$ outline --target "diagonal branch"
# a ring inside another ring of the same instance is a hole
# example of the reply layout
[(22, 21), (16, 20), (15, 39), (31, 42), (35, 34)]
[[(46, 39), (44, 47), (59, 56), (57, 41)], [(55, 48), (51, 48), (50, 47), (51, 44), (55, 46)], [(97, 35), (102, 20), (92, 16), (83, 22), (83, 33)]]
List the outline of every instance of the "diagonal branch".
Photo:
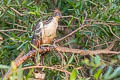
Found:
[(58, 42), (63, 40), (68, 37), (72, 35), (78, 31), (86, 26), (90, 25), (88, 24), (89, 25), (84, 25), (85, 23), (86, 18), (87, 20), (87, 12), (85, 12), (85, 20), (84, 18), (83, 22), (80, 27), (73, 31), (67, 35), (55, 41), (54, 40), (54, 45)]
[[(43, 49), (29, 51), (27, 54), (20, 58), (15, 60), (14, 63), (15, 66), (17, 67), (21, 64), (26, 60), (29, 58), (32, 58), (30, 57), (35, 56), (35, 55), (38, 51), (39, 53), (52, 51), (53, 50), (63, 52), (67, 52), (68, 54), (68, 52), (72, 53), (76, 53), (82, 55), (90, 55), (103, 54), (119, 54), (120, 52), (120, 51), (118, 52), (114, 51), (110, 51), (110, 50), (106, 48), (107, 49), (95, 50), (87, 50), (73, 49), (65, 47), (53, 46), (55, 47), (46, 47)], [(5, 75), (3, 79), (6, 79), (4, 78), (8, 79), (12, 73), (11, 70), (12, 70), (12, 66), (7, 73)]]
[(26, 15), (21, 13), (15, 9), (11, 7), (9, 8), (14, 11), (16, 13), (21, 16), (22, 16)]
[[(54, 48), (47, 47), (43, 49), (29, 51), (28, 53), (20, 58), (15, 60), (14, 63), (15, 66), (17, 67), (23, 63), (23, 62), (29, 58), (32, 58), (30, 57), (35, 56), (35, 55), (38, 51), (39, 53), (51, 51), (51, 49), (52, 49)], [(12, 67), (11, 67), (2, 79), (3, 80), (8, 80), (10, 76), (12, 73)]]

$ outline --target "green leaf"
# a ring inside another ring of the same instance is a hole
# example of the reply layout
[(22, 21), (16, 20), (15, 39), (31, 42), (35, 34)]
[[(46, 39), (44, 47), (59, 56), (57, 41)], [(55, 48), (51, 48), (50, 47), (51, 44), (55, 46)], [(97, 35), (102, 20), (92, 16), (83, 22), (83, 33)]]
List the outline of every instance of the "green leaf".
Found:
[(0, 64), (0, 69), (4, 69), (7, 68), (8, 70), (9, 66), (4, 65)]
[(32, 11), (28, 12), (29, 14), (36, 15), (36, 12), (33, 12)]
[(76, 3), (75, 7), (79, 7), (81, 5), (80, 1)]
[(68, 63), (69, 64), (73, 61), (74, 57), (74, 55), (73, 53)]
[(17, 73), (18, 73), (17, 77), (18, 75), (18, 80), (23, 80), (23, 72), (22, 68), (21, 70), (22, 66), (21, 64), (20, 67), (19, 66)]
[(27, 1), (25, 0), (22, 2), (22, 5), (26, 5), (27, 3)]
[(8, 0), (7, 5), (9, 5), (11, 1), (12, 0)]
[(95, 58), (95, 63), (98, 64), (100, 64), (100, 61), (101, 59), (97, 54)]
[(16, 0), (17, 4), (20, 5), (19, 0)]
[(111, 71), (112, 73), (113, 68), (110, 66), (109, 66), (107, 71), (104, 75), (104, 79), (108, 79), (110, 75)]
[(27, 43), (29, 42), (27, 41), (23, 42), (17, 49), (18, 50)]
[(71, 5), (72, 5), (73, 8), (75, 8), (75, 3), (73, 1), (67, 0), (67, 2)]
[(8, 10), (7, 12), (12, 15), (15, 16), (15, 15), (12, 11)]
[(35, 45), (31, 44), (30, 45), (34, 48), (36, 49), (34, 50), (38, 50), (38, 49)]
[(102, 71), (102, 69), (100, 69), (94, 74), (94, 78), (97, 80), (98, 80), (99, 77)]
[(109, 77), (111, 79), (116, 77), (120, 75), (120, 67), (117, 67), (114, 71)]
[(70, 26), (74, 18), (74, 17), (73, 15), (68, 24), (68, 28)]
[(96, 6), (98, 5), (92, 1), (89, 0), (87, 1)]
[(76, 80), (77, 75), (77, 71), (78, 70), (74, 69), (73, 68), (72, 73), (70, 76), (70, 80)]
[(118, 60), (120, 60), (120, 55), (117, 55)]
[(35, 1), (32, 1), (26, 5), (29, 6), (33, 4), (34, 2)]

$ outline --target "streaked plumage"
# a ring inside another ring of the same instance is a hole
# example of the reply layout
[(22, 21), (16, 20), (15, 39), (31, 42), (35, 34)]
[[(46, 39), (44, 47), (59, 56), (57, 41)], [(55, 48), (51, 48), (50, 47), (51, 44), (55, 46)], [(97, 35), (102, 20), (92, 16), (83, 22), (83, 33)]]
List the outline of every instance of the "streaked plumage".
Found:
[(59, 10), (55, 10), (53, 15), (55, 15), (53, 17), (49, 18), (49, 20), (41, 22), (40, 22), (35, 26), (33, 30), (34, 32), (34, 34), (32, 40), (32, 44), (36, 46), (37, 48), (41, 48), (39, 47), (43, 44), (50, 44), (56, 36), (56, 32), (58, 25), (58, 21), (61, 16), (62, 16), (60, 11)]

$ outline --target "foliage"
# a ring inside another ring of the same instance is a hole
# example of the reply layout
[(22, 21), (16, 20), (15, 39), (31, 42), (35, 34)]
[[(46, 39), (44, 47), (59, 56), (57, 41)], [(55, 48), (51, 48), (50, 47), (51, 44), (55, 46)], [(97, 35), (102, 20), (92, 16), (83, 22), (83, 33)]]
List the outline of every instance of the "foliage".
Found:
[[(116, 38), (115, 35), (120, 36), (120, 1), (118, 0), (39, 0), (1, 0), (0, 2), (0, 37), (3, 37), (2, 44), (0, 44), (0, 77), (3, 76), (9, 67), (5, 65), (11, 65), (11, 61), (15, 60), (19, 53), (23, 50), (24, 50), (26, 54), (29, 50), (29, 49), (32, 33), (32, 27), (40, 20), (44, 20), (48, 18), (48, 16), (52, 15), (51, 11), (55, 9), (55, 6), (61, 10), (63, 15), (64, 16), (68, 16), (68, 17), (61, 19), (59, 23), (60, 27), (62, 25), (66, 26), (65, 29), (59, 29), (57, 35), (57, 39), (62, 37), (74, 30), (78, 28), (82, 24), (88, 24), (92, 24), (92, 26), (88, 26), (83, 28), (83, 29), (78, 31), (70, 37), (59, 43), (57, 43), (61, 46), (64, 46), (86, 50), (90, 49), (88, 50), (102, 49), (108, 46), (110, 42), (114, 40)], [(70, 80), (76, 80), (74, 79), (81, 80), (110, 80), (116, 79), (114, 80), (119, 80), (120, 72), (120, 67), (119, 63), (120, 59), (120, 55), (113, 55), (109, 56), (105, 55), (99, 55), (81, 56), (80, 54), (76, 54), (68, 53), (70, 54), (62, 53), (63, 59), (61, 59), (60, 55), (56, 52), (50, 52), (50, 54), (46, 54), (44, 62), (46, 66), (51, 66), (58, 65), (68, 71), (72, 73), (69, 77)], [(56, 70), (52, 70), (44, 69), (45, 72), (47, 76), (46, 77), (47, 80), (49, 79), (54, 80), (59, 80), (66, 79), (67, 75), (64, 73)], [(15, 78), (20, 79), (26, 79), (24, 80), (30, 79), (28, 78), (34, 75), (32, 75), (33, 69), (27, 70), (22, 71), (19, 67), (18, 72), (14, 72), (12, 76), (11, 75), (11, 80), (14, 80)], [(23, 65), (24, 66), (30, 66), (34, 64), (31, 60), (27, 60)], [(118, 40), (116, 45), (114, 46), (113, 50), (117, 50), (116, 51), (120, 50), (119, 43), (120, 41)], [(87, 18), (85, 22), (86, 23), (84, 23), (85, 17), (85, 12), (87, 12)], [(13, 31), (8, 30), (10, 29), (18, 29), (14, 31)], [(103, 24), (95, 24), (93, 23), (98, 23), (96, 22), (100, 22)], [(111, 28), (110, 28), (106, 25), (108, 22), (109, 24)], [(1, 31), (2, 30), (7, 30), (9, 31)], [(18, 31), (21, 30), (23, 31)]]

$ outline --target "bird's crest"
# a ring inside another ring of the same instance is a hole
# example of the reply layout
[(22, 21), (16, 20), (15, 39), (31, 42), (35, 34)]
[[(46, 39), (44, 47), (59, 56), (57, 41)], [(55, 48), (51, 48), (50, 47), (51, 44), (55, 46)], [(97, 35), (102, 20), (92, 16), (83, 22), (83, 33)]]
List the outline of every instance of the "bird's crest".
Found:
[(54, 12), (54, 16), (57, 16), (61, 18), (62, 16), (62, 14), (60, 10), (59, 9), (55, 9)]

